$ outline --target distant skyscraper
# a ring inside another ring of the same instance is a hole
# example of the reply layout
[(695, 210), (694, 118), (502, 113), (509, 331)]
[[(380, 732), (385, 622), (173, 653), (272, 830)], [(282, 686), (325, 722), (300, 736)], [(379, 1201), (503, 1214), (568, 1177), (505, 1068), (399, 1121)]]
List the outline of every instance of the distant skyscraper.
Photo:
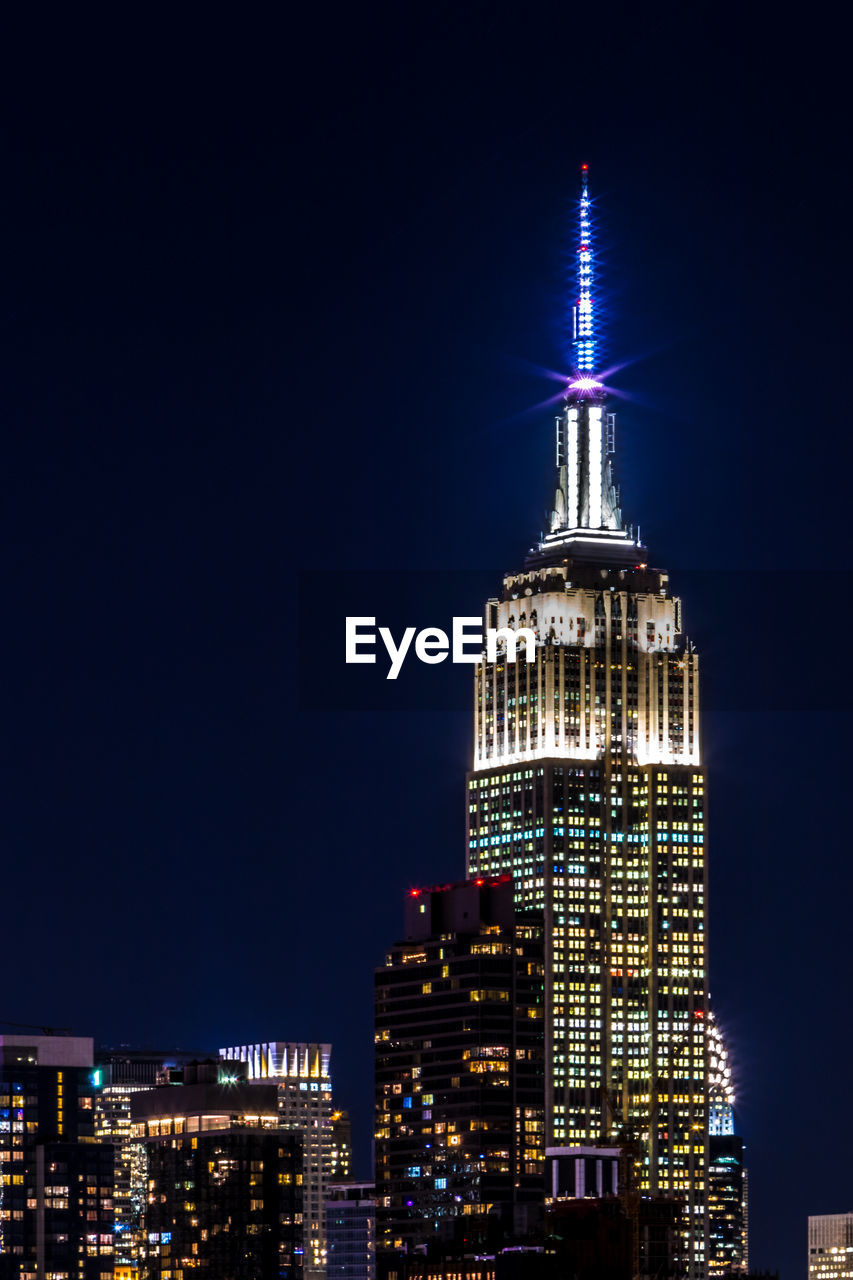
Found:
[(734, 1096), (731, 1071), (722, 1035), (713, 1017), (709, 1013), (708, 1024), (709, 1151), (707, 1215), (709, 1228), (708, 1277), (747, 1274), (748, 1268), (747, 1174), (744, 1164), (744, 1146), (742, 1138), (735, 1133)]
[(114, 1272), (113, 1207), (113, 1148), (95, 1142), (94, 1117), (93, 1041), (89, 1038), (58, 1035), (0, 1035), (0, 1280), (43, 1280), (59, 1276), (72, 1280), (112, 1280)]
[(340, 1182), (329, 1184), (326, 1204), (327, 1280), (376, 1280), (375, 1238), (376, 1214), (374, 1183)]
[[(688, 1208), (685, 1245), (693, 1278), (707, 1274), (708, 1095), (706, 1030), (708, 1017), (705, 786), (700, 737), (699, 658), (684, 636), (680, 600), (672, 595), (667, 574), (651, 567), (638, 535), (623, 519), (613, 471), (614, 420), (600, 370), (598, 316), (593, 289), (594, 251), (591, 204), (584, 167), (581, 198), (573, 372), (557, 422), (554, 496), (549, 530), (528, 554), (522, 570), (505, 576), (502, 595), (486, 605), (486, 625), (507, 630), (494, 661), (484, 659), (475, 671), (474, 766), (468, 778), (468, 876), (513, 875), (518, 907), (540, 908), (546, 917), (546, 1042), (547, 1136), (549, 1145), (588, 1145), (629, 1135), (641, 1144), (637, 1172), (640, 1189), (683, 1194)], [(528, 661), (521, 641), (515, 663), (509, 652), (521, 628), (535, 636), (535, 660)]]
[(126, 1048), (97, 1050), (94, 1077), (97, 1088), (95, 1095), (95, 1131), (98, 1141), (112, 1144), (115, 1154), (115, 1184), (114, 1203), (116, 1266), (134, 1268), (140, 1257), (142, 1211), (147, 1192), (147, 1164), (144, 1144), (133, 1138), (131, 1118), (131, 1099), (134, 1094), (168, 1082), (168, 1071), (204, 1055), (180, 1051), (136, 1050)]
[(198, 1269), (208, 1276), (242, 1280), (274, 1277), (278, 1280), (302, 1280), (302, 1151), (299, 1136), (281, 1131), (277, 1090), (274, 1084), (216, 1083), (217, 1064), (204, 1064), (188, 1076), (190, 1083), (163, 1086), (132, 1097), (133, 1134), (147, 1148), (148, 1190), (143, 1218), (145, 1241), (140, 1266), (141, 1280), (186, 1280)]
[(810, 1216), (808, 1220), (808, 1280), (853, 1280), (853, 1212), (838, 1214)]
[(405, 940), (394, 945), (375, 977), (377, 1248), (409, 1250), (450, 1235), (458, 1226), (483, 1235), (488, 1215), (519, 1205), (544, 1202), (544, 1038), (543, 927), (540, 913), (517, 919), (509, 877), (413, 891), (406, 904)]
[(280, 1126), (300, 1134), (304, 1149), (303, 1209), (305, 1228), (305, 1280), (318, 1280), (325, 1275), (326, 1253), (324, 1217), (327, 1186), (335, 1170), (339, 1178), (342, 1163), (350, 1161), (341, 1148), (341, 1112), (335, 1122), (330, 1071), (331, 1044), (277, 1041), (219, 1049), (221, 1059), (247, 1063), (248, 1081), (277, 1085)]

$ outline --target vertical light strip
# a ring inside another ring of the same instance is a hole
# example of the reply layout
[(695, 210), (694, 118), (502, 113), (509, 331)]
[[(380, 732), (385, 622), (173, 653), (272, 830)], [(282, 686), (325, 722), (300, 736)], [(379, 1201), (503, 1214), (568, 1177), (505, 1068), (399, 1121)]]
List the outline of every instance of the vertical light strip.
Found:
[(593, 252), (591, 240), (590, 200), (588, 186), (588, 167), (583, 164), (581, 172), (581, 195), (579, 209), (579, 244), (577, 252), (578, 266), (578, 297), (575, 309), (575, 331), (574, 338), (576, 370), (580, 373), (593, 373), (596, 364), (594, 315), (591, 291), (593, 280)]
[(602, 519), (602, 408), (591, 404), (588, 408), (588, 479), (589, 501), (589, 527), (596, 529), (601, 527)]
[(569, 530), (578, 527), (579, 518), (578, 509), (579, 479), (578, 430), (578, 408), (568, 408), (568, 482), (567, 505), (567, 523)]

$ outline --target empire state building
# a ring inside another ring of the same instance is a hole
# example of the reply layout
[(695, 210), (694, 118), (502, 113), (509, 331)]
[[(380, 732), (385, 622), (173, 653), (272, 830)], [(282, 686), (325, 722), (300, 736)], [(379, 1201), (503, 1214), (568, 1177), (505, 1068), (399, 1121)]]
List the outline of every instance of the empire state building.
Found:
[(623, 519), (613, 473), (614, 421), (599, 373), (592, 209), (584, 166), (579, 211), (573, 372), (557, 422), (551, 527), (485, 610), (487, 627), (535, 632), (535, 661), (519, 643), (516, 662), (502, 643), (494, 661), (483, 660), (476, 669), (474, 700), (474, 763), (468, 778), (467, 872), (470, 878), (512, 874), (517, 906), (543, 911), (546, 931), (546, 1143), (557, 1146), (581, 1146), (630, 1139), (636, 1144), (636, 1185), (644, 1192), (678, 1194), (688, 1205), (686, 1246), (691, 1277), (707, 1275), (708, 1027), (706, 792), (700, 737), (699, 660), (683, 631), (680, 601), (671, 594), (667, 573), (652, 567), (637, 534)]

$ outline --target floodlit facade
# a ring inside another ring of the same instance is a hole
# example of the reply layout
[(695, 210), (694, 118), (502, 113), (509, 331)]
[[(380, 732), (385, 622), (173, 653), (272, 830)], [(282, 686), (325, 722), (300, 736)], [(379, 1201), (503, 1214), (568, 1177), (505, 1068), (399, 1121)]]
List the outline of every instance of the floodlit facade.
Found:
[(838, 1214), (810, 1216), (808, 1222), (808, 1280), (853, 1280), (853, 1212)]
[(304, 1151), (303, 1208), (304, 1222), (304, 1271), (306, 1280), (321, 1280), (326, 1270), (325, 1205), (328, 1183), (351, 1167), (351, 1155), (348, 1148), (349, 1139), (343, 1113), (334, 1111), (330, 1070), (331, 1045), (327, 1043), (285, 1042), (278, 1041), (219, 1049), (220, 1058), (245, 1065), (247, 1081), (277, 1085), (280, 1127), (300, 1134)]
[[(684, 634), (681, 606), (664, 571), (651, 567), (638, 533), (624, 522), (613, 471), (615, 421), (598, 371), (598, 333), (592, 289), (594, 262), (590, 200), (584, 171), (581, 201), (573, 376), (557, 421), (554, 496), (549, 530), (485, 608), (485, 626), (503, 630), (494, 661), (485, 655), (476, 670), (474, 693), (474, 762), (468, 778), (468, 876), (512, 875), (518, 906), (543, 910), (546, 921), (546, 1111), (548, 1145), (582, 1146), (630, 1136), (639, 1142), (638, 1190), (683, 1195), (688, 1211), (683, 1260), (692, 1278), (707, 1275), (708, 1051), (706, 792), (700, 737), (699, 658)], [(527, 659), (524, 632), (536, 642), (532, 661)]]

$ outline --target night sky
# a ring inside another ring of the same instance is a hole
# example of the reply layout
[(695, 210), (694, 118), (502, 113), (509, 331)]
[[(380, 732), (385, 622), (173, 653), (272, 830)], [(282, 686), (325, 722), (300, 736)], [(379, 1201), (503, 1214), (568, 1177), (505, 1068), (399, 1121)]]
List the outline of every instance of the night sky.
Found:
[(475, 614), (541, 530), (551, 472), (553, 398), (568, 367), (568, 285), (578, 164), (588, 161), (597, 213), (608, 367), (617, 366), (619, 471), (628, 517), (640, 522), (652, 563), (670, 568), (703, 663), (711, 813), (711, 991), (732, 1052), (748, 1153), (753, 1264), (805, 1276), (807, 1213), (851, 1210), (849, 745), (849, 153), (846, 49), (838, 9), (479, 3), (214, 11), (38, 9), (3, 30), (0, 503), (3, 614), (1, 703), (4, 1016), (122, 1043), (212, 1048), (249, 1039), (331, 1039), (336, 1097), (355, 1116), (358, 1173), (370, 1172), (373, 967), (400, 931), (407, 887), (461, 878), (464, 871), (464, 773), (470, 754), (470, 668), (437, 667), (394, 690), (343, 664), (343, 615), (362, 594), (383, 618), (446, 626), (453, 613)]

